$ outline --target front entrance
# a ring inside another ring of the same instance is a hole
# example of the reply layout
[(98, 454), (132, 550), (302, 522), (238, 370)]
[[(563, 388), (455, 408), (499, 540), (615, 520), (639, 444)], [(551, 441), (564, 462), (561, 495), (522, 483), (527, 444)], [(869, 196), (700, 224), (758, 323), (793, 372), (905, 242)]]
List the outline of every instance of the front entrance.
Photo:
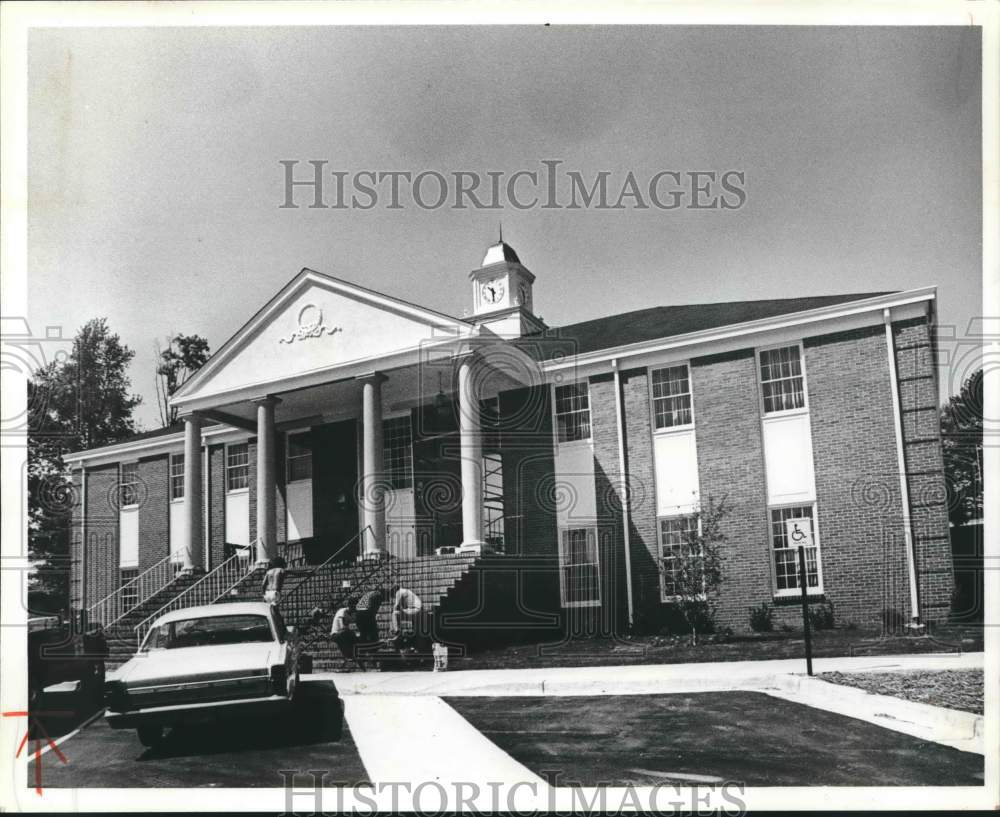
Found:
[[(335, 553), (359, 533), (358, 486), (358, 423), (354, 419), (317, 426), (312, 429), (314, 552), (310, 561), (322, 561)], [(354, 542), (350, 548), (340, 555), (343, 559), (353, 558), (361, 553), (358, 542)]]

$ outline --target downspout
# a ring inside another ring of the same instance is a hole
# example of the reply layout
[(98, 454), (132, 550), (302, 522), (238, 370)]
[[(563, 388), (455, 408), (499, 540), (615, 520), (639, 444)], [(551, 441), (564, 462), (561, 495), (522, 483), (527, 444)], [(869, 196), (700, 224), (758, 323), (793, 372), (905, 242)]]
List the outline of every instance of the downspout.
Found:
[(208, 446), (203, 437), (202, 469), (203, 473), (202, 497), (203, 533), (203, 564), (205, 572), (209, 572), (211, 568), (210, 557), (211, 552), (210, 539), (211, 528), (209, 515), (210, 507), (210, 494), (209, 457)]
[(85, 464), (81, 459), (81, 506), (80, 539), (81, 543), (80, 554), (80, 574), (81, 578), (80, 587), (80, 611), (87, 611), (87, 586), (89, 579), (87, 572), (87, 472)]
[(632, 626), (634, 622), (634, 611), (630, 538), (630, 493), (626, 470), (623, 400), (618, 359), (614, 358), (611, 362), (614, 373), (614, 379), (617, 435), (621, 492), (626, 578), (628, 625)]
[(907, 559), (911, 616), (913, 624), (920, 625), (920, 616), (914, 546), (912, 534), (908, 484), (905, 460), (900, 401), (894, 339), (892, 331), (891, 310), (887, 308), (883, 310), (889, 368), (897, 458), (897, 465), (899, 474), (905, 544)]

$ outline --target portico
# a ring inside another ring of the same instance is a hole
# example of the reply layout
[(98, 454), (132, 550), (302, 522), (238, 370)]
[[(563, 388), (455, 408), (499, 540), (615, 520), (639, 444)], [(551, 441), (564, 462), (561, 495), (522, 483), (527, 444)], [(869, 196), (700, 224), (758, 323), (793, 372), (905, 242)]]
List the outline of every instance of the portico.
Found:
[[(449, 318), (305, 269), (173, 396), (185, 425), (185, 476), (189, 500), (185, 504), (186, 546), (182, 553), (183, 570), (192, 571), (205, 563), (203, 545), (205, 525), (200, 440), (206, 421), (249, 432), (256, 445), (254, 470), (255, 532), (248, 545), (257, 564), (265, 564), (278, 554), (278, 506), (283, 481), (277, 477), (289, 433), (305, 433), (335, 422), (353, 422), (357, 430), (356, 529), (360, 536), (360, 555), (377, 559), (387, 551), (387, 494), (393, 491), (384, 461), (384, 424), (393, 417), (401, 419), (431, 406), (452, 406), (456, 415), (460, 486), (449, 483), (449, 489), (461, 494), (461, 548), (483, 548), (483, 484), (484, 476), (481, 402), (503, 391), (537, 382), (536, 364), (487, 328)], [(349, 450), (340, 449), (322, 468), (340, 468), (348, 478), (355, 473)], [(313, 506), (337, 497), (313, 497)], [(309, 491), (325, 490), (313, 479)], [(347, 539), (349, 526), (334, 540)], [(386, 332), (385, 323), (395, 324), (394, 331)], [(441, 468), (425, 467), (432, 476)]]

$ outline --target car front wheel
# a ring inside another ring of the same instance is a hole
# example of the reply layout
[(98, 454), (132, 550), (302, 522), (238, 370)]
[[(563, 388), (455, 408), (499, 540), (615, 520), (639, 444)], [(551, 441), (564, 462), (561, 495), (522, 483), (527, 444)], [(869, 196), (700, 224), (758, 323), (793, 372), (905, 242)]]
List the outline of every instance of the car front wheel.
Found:
[(146, 747), (153, 747), (162, 739), (163, 731), (163, 727), (158, 725), (145, 725), (137, 727), (137, 735), (142, 745)]

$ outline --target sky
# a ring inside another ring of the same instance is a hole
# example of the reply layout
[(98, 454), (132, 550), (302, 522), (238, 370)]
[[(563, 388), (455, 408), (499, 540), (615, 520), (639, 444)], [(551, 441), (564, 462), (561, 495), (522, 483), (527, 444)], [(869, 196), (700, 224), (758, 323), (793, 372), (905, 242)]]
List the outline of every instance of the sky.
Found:
[[(300, 269), (307, 266), (459, 317), (473, 305), (468, 272), (479, 265), (502, 220), (504, 236), (535, 276), (534, 309), (551, 327), (656, 305), (939, 287), (938, 320), (964, 337), (970, 319), (982, 314), (980, 55), (979, 31), (970, 28), (654, 27), (488, 27), (34, 29), (29, 37), (29, 323), (36, 334), (58, 325), (69, 338), (87, 319), (102, 316), (136, 353), (130, 372), (134, 390), (145, 398), (136, 415), (144, 429), (159, 427), (154, 384), (155, 346), (177, 332), (202, 334), (215, 350)], [(326, 160), (330, 170), (473, 172), (539, 170), (546, 159), (589, 177), (608, 170), (616, 192), (629, 170), (642, 180), (660, 171), (743, 171), (746, 202), (740, 209), (422, 209), (416, 206), (334, 209), (284, 208), (284, 160), (298, 160), (304, 177), (310, 160)]]

